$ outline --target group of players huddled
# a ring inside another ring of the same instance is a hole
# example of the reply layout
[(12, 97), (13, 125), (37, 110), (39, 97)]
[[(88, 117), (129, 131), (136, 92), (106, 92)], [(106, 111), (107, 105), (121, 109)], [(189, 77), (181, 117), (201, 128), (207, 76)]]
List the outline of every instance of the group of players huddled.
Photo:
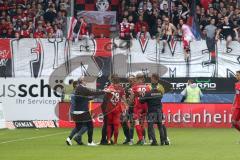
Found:
[(88, 108), (88, 102), (96, 96), (104, 95), (103, 102), (101, 105), (101, 109), (104, 117), (102, 131), (102, 137), (100, 143), (101, 145), (110, 144), (118, 144), (118, 139), (119, 129), (122, 124), (125, 140), (123, 144), (133, 145), (133, 134), (135, 128), (138, 138), (137, 145), (142, 145), (146, 143), (146, 134), (145, 127), (147, 123), (147, 133), (150, 144), (154, 146), (158, 145), (158, 143), (155, 135), (154, 126), (156, 123), (160, 136), (160, 145), (169, 145), (170, 143), (167, 135), (167, 131), (165, 126), (161, 100), (165, 91), (164, 87), (159, 82), (159, 76), (156, 74), (152, 74), (150, 84), (145, 84), (145, 77), (142, 73), (135, 76), (131, 75), (128, 79), (129, 83), (125, 89), (120, 84), (120, 79), (117, 74), (110, 77), (111, 84), (102, 91), (93, 90), (86, 87), (83, 79), (73, 83), (74, 90), (71, 96), (71, 112), (72, 118), (75, 122), (76, 126), (67, 138), (66, 143), (71, 146), (73, 138), (79, 145), (83, 145), (82, 136), (87, 130), (88, 134), (88, 146), (94, 146), (98, 145), (93, 142), (93, 125), (91, 113)]
[[(71, 146), (73, 137), (78, 145), (83, 145), (82, 136), (87, 130), (88, 134), (88, 146), (94, 146), (98, 145), (93, 142), (93, 118), (88, 106), (90, 100), (99, 95), (104, 95), (103, 102), (101, 106), (101, 110), (104, 118), (102, 130), (102, 136), (100, 144), (117, 144), (120, 124), (122, 126), (125, 137), (123, 144), (133, 145), (133, 134), (135, 128), (138, 138), (137, 145), (141, 145), (145, 144), (146, 133), (145, 130), (145, 122), (147, 122), (147, 128), (148, 138), (152, 146), (158, 145), (155, 134), (154, 128), (154, 124), (157, 124), (160, 136), (160, 145), (169, 145), (170, 143), (167, 135), (167, 131), (165, 126), (161, 100), (165, 91), (164, 87), (159, 82), (159, 76), (156, 74), (152, 74), (151, 79), (151, 83), (147, 86), (144, 75), (140, 74), (136, 76), (129, 76), (129, 85), (124, 89), (120, 84), (120, 78), (116, 75), (112, 75), (110, 80), (111, 84), (102, 91), (93, 90), (86, 87), (83, 78), (73, 83), (74, 90), (71, 96), (71, 114), (72, 118), (75, 122), (76, 126), (67, 138), (66, 143)], [(236, 71), (236, 76), (237, 82), (235, 85), (235, 89), (236, 93), (234, 98), (232, 110), (232, 123), (233, 127), (240, 131), (240, 71)]]

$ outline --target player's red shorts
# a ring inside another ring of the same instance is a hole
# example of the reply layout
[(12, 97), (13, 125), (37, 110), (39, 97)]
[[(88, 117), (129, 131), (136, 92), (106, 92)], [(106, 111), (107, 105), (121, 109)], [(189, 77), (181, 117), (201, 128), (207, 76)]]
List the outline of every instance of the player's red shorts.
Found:
[(232, 115), (232, 121), (239, 121), (240, 119), (240, 108), (235, 108)]
[(134, 117), (133, 115), (134, 120), (141, 119), (143, 119), (147, 112), (147, 109), (148, 107), (146, 103), (142, 104), (138, 104), (136, 107), (135, 105), (133, 110), (134, 112)]
[(119, 125), (120, 123), (120, 118), (121, 112), (118, 110), (114, 110), (110, 112), (107, 114), (107, 123), (110, 124)]

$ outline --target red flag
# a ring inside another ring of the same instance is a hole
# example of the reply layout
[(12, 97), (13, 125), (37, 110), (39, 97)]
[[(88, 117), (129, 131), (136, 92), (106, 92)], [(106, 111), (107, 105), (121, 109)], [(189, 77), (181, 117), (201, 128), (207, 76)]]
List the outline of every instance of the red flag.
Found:
[(12, 52), (11, 43), (11, 39), (0, 39), (0, 77), (11, 77), (13, 76), (13, 72), (12, 57), (13, 59)]

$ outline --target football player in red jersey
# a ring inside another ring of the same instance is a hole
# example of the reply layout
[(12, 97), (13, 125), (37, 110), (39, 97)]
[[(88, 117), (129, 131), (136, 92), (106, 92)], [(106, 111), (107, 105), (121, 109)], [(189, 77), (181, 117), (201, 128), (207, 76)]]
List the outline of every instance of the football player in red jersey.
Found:
[(148, 92), (150, 91), (150, 87), (144, 83), (145, 80), (144, 75), (140, 74), (139, 73), (136, 77), (136, 84), (133, 85), (132, 90), (132, 94), (134, 106), (133, 112), (134, 110), (134, 116), (133, 116), (135, 123), (135, 128), (138, 136), (138, 140), (137, 144), (141, 144), (140, 145), (144, 144), (143, 134), (144, 130), (143, 122), (144, 122), (148, 107), (146, 103), (141, 103), (140, 101), (140, 97), (144, 97), (146, 92)]
[(232, 116), (232, 123), (235, 128), (239, 131), (240, 131), (240, 70), (236, 72), (236, 78), (238, 81), (239, 82), (235, 83), (235, 88), (236, 92), (235, 97), (233, 102), (233, 106), (232, 111), (233, 111)]
[[(107, 103), (107, 138), (108, 144), (111, 144), (112, 131), (113, 129), (114, 140), (114, 144), (117, 144), (118, 135), (119, 131), (120, 121), (120, 116), (123, 110), (125, 113), (125, 111), (128, 106), (126, 102), (125, 92), (123, 88), (120, 84), (120, 81), (118, 76), (116, 75), (112, 75), (111, 78), (111, 84), (104, 90), (107, 92), (107, 96), (109, 100)], [(124, 102), (124, 106), (123, 104)]]

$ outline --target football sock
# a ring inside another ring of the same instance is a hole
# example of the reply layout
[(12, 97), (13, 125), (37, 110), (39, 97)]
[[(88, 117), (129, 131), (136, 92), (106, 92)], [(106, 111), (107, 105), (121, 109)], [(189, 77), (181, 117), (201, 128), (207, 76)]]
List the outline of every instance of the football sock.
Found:
[(137, 125), (135, 126), (138, 137), (139, 140), (142, 140), (143, 139), (142, 128), (140, 125)]
[(114, 128), (114, 144), (117, 144), (118, 135), (119, 131), (119, 125), (116, 125), (115, 123)]
[(112, 132), (112, 125), (111, 124), (107, 126), (107, 141), (109, 142), (111, 140)]

